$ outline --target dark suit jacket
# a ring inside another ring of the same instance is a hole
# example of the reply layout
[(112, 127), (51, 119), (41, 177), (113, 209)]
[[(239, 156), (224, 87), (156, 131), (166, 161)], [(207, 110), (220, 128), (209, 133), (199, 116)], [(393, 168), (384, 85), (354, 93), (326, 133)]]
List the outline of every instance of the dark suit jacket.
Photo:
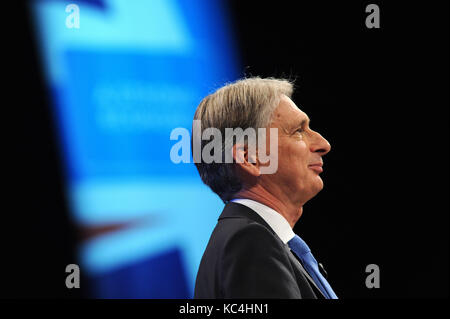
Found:
[(324, 297), (302, 265), (300, 261), (286, 243), (285, 245), (271, 228), (255, 211), (241, 204), (230, 202), (225, 207), (211, 236), (200, 263), (195, 286), (194, 298), (306, 298), (315, 299)]

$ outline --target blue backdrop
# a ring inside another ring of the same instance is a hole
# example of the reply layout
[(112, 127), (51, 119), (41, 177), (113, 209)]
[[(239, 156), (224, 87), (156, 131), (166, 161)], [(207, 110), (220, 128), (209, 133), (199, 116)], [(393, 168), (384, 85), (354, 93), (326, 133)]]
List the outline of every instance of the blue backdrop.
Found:
[[(239, 67), (230, 34), (230, 26), (224, 5), (221, 1), (197, 0), (122, 0), (70, 1), (45, 0), (32, 2), (32, 10), (55, 121), (61, 144), (61, 157), (65, 163), (67, 192), (72, 212), (72, 220), (89, 234), (79, 246), (81, 270), (89, 278), (92, 296), (102, 298), (192, 298), (196, 273), (203, 251), (223, 205), (219, 198), (203, 185), (193, 164), (174, 164), (170, 159), (170, 149), (177, 141), (170, 141), (170, 132), (177, 127), (191, 128), (195, 108), (203, 97), (226, 82), (237, 79)], [(70, 2), (79, 6), (79, 28), (67, 28), (66, 19), (72, 13), (65, 10)]]

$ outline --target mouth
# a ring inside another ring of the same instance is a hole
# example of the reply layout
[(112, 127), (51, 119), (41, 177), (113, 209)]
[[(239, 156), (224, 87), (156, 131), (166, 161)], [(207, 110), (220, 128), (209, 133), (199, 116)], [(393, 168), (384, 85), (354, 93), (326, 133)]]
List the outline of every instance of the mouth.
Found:
[(321, 163), (315, 163), (317, 164), (312, 164), (308, 166), (310, 169), (318, 173), (324, 172), (323, 171), (323, 167), (322, 169), (323, 164)]

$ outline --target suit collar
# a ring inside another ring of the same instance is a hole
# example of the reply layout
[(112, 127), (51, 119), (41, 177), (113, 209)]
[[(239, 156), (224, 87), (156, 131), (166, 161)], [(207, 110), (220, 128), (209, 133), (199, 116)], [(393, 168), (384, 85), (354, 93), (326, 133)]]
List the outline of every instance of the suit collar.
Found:
[(221, 214), (218, 219), (219, 220), (227, 218), (246, 218), (263, 225), (268, 228), (271, 233), (276, 234), (267, 222), (257, 213), (255, 211), (244, 205), (232, 202), (228, 202), (224, 208)]
[(248, 207), (254, 211), (267, 222), (277, 235), (285, 244), (295, 236), (295, 234), (292, 229), (290, 225), (283, 215), (282, 215), (277, 211), (270, 207), (259, 202), (249, 199), (239, 198), (241, 199), (233, 199), (232, 202), (238, 203)]

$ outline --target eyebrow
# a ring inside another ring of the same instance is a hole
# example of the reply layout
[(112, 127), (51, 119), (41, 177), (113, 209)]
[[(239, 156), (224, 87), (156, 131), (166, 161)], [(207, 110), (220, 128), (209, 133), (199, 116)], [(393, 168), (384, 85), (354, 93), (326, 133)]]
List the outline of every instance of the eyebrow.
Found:
[(307, 123), (309, 124), (310, 122), (310, 118), (308, 117), (304, 118), (303, 118), (300, 123), (299, 123), (295, 125), (295, 129), (302, 127)]

